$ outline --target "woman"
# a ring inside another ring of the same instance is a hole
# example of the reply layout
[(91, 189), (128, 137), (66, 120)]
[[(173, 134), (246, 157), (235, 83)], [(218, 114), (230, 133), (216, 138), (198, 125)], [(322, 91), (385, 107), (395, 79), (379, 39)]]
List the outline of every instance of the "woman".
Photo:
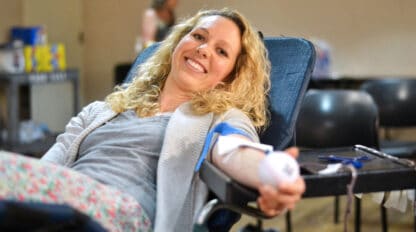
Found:
[[(38, 166), (48, 166), (54, 169), (43, 182), (53, 182), (47, 186), (59, 185), (49, 179), (56, 173), (67, 178), (59, 186), (65, 185), (65, 191), (82, 188), (84, 194), (75, 200), (67, 194), (61, 194), (62, 186), (50, 196), (39, 196), (38, 199), (49, 202), (66, 202), (99, 220), (104, 225), (112, 230), (127, 230), (126, 226), (145, 231), (152, 228), (156, 231), (190, 231), (197, 213), (206, 199), (207, 189), (194, 170), (202, 149), (207, 133), (220, 122), (226, 122), (248, 135), (229, 135), (259, 142), (256, 131), (266, 124), (266, 95), (269, 85), (269, 65), (263, 43), (244, 17), (235, 11), (225, 9), (203, 11), (177, 25), (153, 56), (139, 68), (136, 78), (126, 87), (120, 88), (106, 98), (106, 102), (95, 102), (84, 108), (80, 114), (69, 122), (64, 133), (57, 138), (57, 142), (45, 155), (42, 160), (70, 167), (78, 172), (52, 165), (35, 163)], [(278, 189), (261, 184), (257, 172), (259, 163), (266, 155), (254, 149), (243, 149), (224, 159), (213, 146), (209, 160), (241, 183), (258, 189), (261, 195), (258, 200), (259, 208), (269, 215), (277, 215), (284, 210), (293, 208), (306, 186), (301, 178), (292, 183), (281, 184)], [(0, 193), (15, 199), (25, 193), (16, 191), (12, 194)], [(99, 196), (91, 193), (93, 188), (100, 188)], [(297, 157), (297, 148), (286, 150)], [(27, 160), (20, 157), (16, 162), (26, 164)], [(78, 185), (73, 176), (82, 183)], [(91, 186), (85, 191), (84, 185)]]

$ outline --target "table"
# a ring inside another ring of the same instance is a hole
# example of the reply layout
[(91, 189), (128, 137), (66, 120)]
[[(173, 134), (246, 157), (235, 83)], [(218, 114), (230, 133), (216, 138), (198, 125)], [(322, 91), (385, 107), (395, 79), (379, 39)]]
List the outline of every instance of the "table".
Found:
[(39, 152), (44, 150), (53, 143), (54, 138), (47, 138), (42, 143), (30, 144), (19, 144), (19, 111), (20, 113), (19, 104), (19, 87), (23, 86), (38, 85), (42, 85), (52, 83), (64, 82), (68, 81), (72, 83), (73, 89), (73, 111), (75, 115), (79, 110), (79, 91), (78, 70), (74, 69), (67, 69), (69, 70), (44, 73), (18, 73), (14, 74), (6, 73), (0, 73), (0, 86), (4, 86), (6, 89), (7, 105), (7, 121), (6, 125), (7, 133), (7, 139), (3, 145), (6, 150), (23, 153)]
[[(354, 190), (355, 193), (362, 193), (408, 189), (412, 189), (416, 187), (416, 169), (399, 164), (386, 159), (351, 148), (343, 148), (341, 149), (331, 149), (307, 151), (303, 151), (300, 153), (299, 162), (301, 166), (306, 167), (315, 164), (326, 165), (319, 161), (318, 156), (332, 154), (339, 156), (348, 156), (346, 157), (358, 156), (368, 154), (371, 158), (371, 160), (367, 162), (363, 162), (363, 168), (358, 170), (358, 176)], [(346, 171), (328, 175), (318, 175), (302, 168), (304, 172), (303, 174), (307, 187), (304, 197), (315, 197), (346, 194), (346, 186), (351, 180), (351, 176), (350, 172)]]
[[(351, 182), (351, 174), (348, 170), (328, 175), (320, 175), (316, 173), (317, 170), (327, 165), (318, 159), (318, 155), (331, 155), (351, 157), (365, 155), (370, 156), (370, 161), (363, 162), (363, 167), (359, 169), (354, 189), (354, 193), (363, 193), (398, 190), (409, 189), (416, 189), (416, 170), (414, 166), (412, 167), (397, 163), (391, 160), (384, 158), (352, 148), (342, 148), (304, 151), (300, 153), (299, 162), (301, 166), (306, 185), (306, 191), (303, 197), (317, 197), (341, 195), (347, 194), (347, 190), (346, 186)], [(414, 205), (414, 231), (416, 232), (416, 205)]]

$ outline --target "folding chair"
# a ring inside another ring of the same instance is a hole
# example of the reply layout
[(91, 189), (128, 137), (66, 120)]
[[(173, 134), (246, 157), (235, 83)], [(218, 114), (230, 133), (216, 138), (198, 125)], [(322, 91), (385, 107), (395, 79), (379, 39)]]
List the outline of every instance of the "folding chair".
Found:
[(373, 98), (379, 109), (380, 127), (384, 129), (384, 137), (380, 139), (380, 150), (388, 154), (399, 157), (406, 158), (416, 157), (416, 141), (409, 141), (398, 139), (396, 139), (391, 135), (392, 129), (416, 128), (416, 79), (385, 78), (387, 79), (368, 80), (361, 85), (361, 90), (368, 92)]
[[(369, 94), (363, 91), (339, 89), (331, 90), (326, 90), (310, 89), (306, 94), (296, 126), (296, 145), (302, 148), (307, 149), (347, 148), (359, 144), (374, 148), (379, 150), (378, 129), (378, 111), (377, 106)], [(355, 231), (360, 231), (361, 219), (361, 200), (355, 197)], [(382, 205), (380, 207), (382, 227), (382, 231), (387, 231), (387, 211)], [(339, 196), (335, 196), (334, 211), (334, 222), (338, 224), (339, 218)]]

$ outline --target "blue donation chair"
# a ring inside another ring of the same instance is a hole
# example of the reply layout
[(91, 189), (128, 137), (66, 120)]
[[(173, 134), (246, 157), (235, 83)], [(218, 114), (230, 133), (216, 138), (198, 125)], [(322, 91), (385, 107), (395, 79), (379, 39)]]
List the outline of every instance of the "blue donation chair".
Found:
[[(271, 62), (271, 89), (269, 95), (270, 124), (260, 136), (261, 143), (273, 145), (275, 150), (282, 150), (292, 145), (296, 120), (300, 109), (300, 106), (307, 88), (314, 64), (315, 58), (315, 51), (311, 43), (305, 40), (296, 38), (265, 38), (264, 41), (268, 52), (268, 56)], [(246, 231), (262, 231), (261, 224), (261, 219), (269, 218), (255, 208), (249, 207), (246, 203), (255, 201), (258, 196), (257, 191), (242, 186), (223, 174), (223, 173), (208, 162), (204, 162), (201, 171), (201, 177), (216, 195), (218, 199), (210, 202), (214, 209), (227, 208), (259, 219), (257, 226), (253, 229)], [(290, 224), (290, 211), (287, 215), (287, 231), (291, 231)]]
[[(308, 41), (300, 38), (270, 37), (264, 39), (265, 44), (271, 64), (271, 90), (269, 94), (269, 100), (270, 122), (268, 126), (260, 136), (261, 142), (267, 144), (273, 145), (276, 150), (282, 150), (293, 144), (293, 139), (295, 128), (296, 119), (300, 109), (300, 104), (306, 91), (315, 61), (315, 51), (312, 44)], [(262, 231), (261, 226), (261, 219), (269, 218), (256, 209), (247, 204), (256, 200), (258, 196), (258, 191), (246, 187), (236, 182), (222, 172), (209, 162), (204, 162), (201, 167), (200, 172), (200, 176), (214, 194), (216, 198), (207, 203), (200, 215), (198, 225), (195, 225), (196, 230), (203, 230), (208, 223), (208, 231), (228, 231), (232, 223), (236, 221), (235, 216), (232, 212), (249, 215), (258, 219), (258, 225), (250, 231)], [(149, 47), (140, 54), (133, 63), (132, 68), (128, 74), (125, 82), (131, 82), (136, 73), (137, 67), (151, 55), (157, 48), (157, 44)], [(290, 215), (288, 212), (287, 219), (290, 232)]]

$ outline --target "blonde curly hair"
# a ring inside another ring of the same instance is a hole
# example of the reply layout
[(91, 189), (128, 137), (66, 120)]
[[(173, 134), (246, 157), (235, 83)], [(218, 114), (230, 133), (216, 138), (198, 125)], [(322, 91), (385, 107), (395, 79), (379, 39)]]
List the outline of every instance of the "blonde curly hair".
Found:
[(239, 12), (225, 8), (218, 10), (208, 10), (200, 11), (194, 16), (176, 25), (170, 34), (159, 46), (156, 52), (145, 62), (138, 67), (138, 70), (133, 82), (126, 87), (120, 86), (116, 87), (116, 91), (107, 96), (106, 100), (114, 111), (121, 113), (129, 109), (135, 110), (138, 116), (144, 117), (148, 116), (152, 116), (159, 111), (159, 97), (171, 68), (171, 55), (180, 40), (196, 26), (201, 18), (211, 16), (221, 16), (230, 19), (239, 27), (241, 34), (241, 51), (234, 68), (229, 77), (219, 84), (213, 89), (203, 92), (195, 93), (191, 101), (191, 107), (193, 112), (198, 115), (202, 115), (211, 112), (217, 114), (221, 114), (233, 107), (239, 109), (249, 117), (256, 128), (259, 128), (267, 123), (267, 94), (269, 90), (270, 82), (269, 76), (270, 72), (270, 63), (267, 57), (267, 53), (262, 40), (258, 34), (250, 25), (248, 21)]

